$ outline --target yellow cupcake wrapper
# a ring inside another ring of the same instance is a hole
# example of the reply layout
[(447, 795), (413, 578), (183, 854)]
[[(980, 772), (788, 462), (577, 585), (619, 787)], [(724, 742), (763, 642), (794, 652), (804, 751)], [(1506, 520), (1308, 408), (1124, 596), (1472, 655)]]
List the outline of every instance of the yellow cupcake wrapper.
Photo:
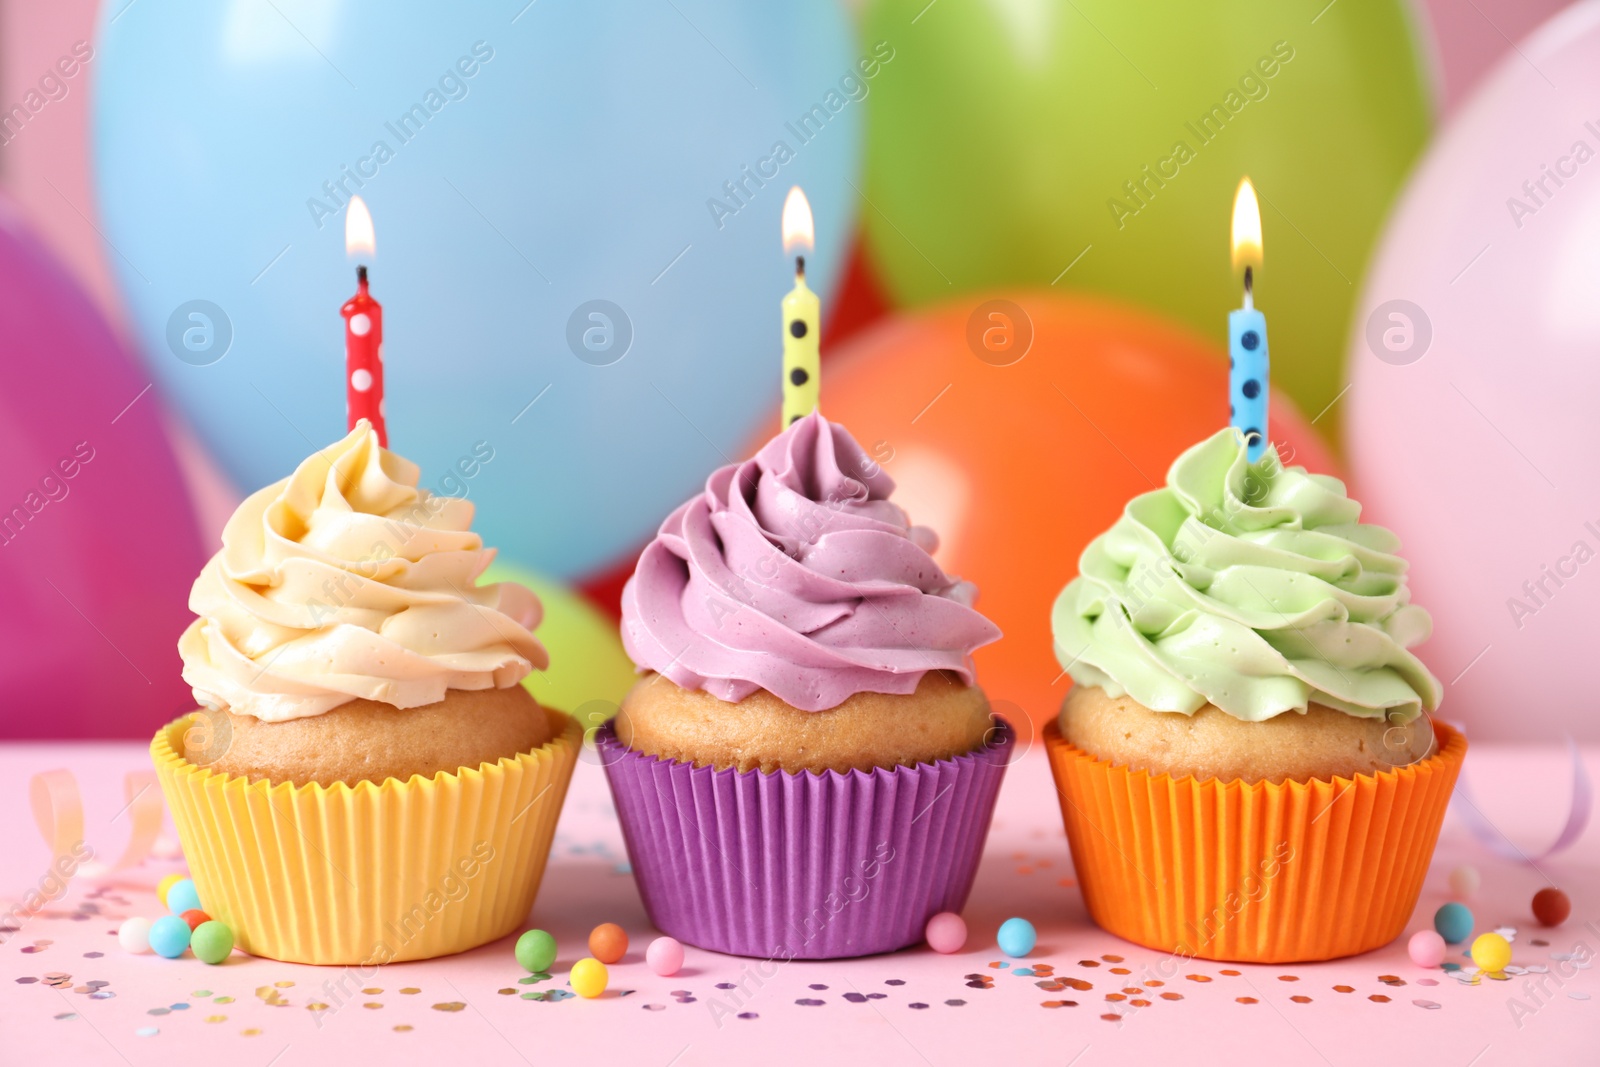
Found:
[(1082, 894), (1094, 922), (1121, 938), (1182, 957), (1257, 963), (1308, 962), (1362, 953), (1389, 943), (1402, 932), (1415, 907), (1467, 745), (1461, 733), (1436, 722), (1437, 751), (1420, 763), (1372, 775), (1272, 784), (1150, 774), (1095, 758), (1066, 741), (1053, 721), (1043, 733)]
[(204, 909), (232, 927), (238, 947), (254, 955), (297, 963), (369, 965), (434, 957), (467, 950), (511, 933), (526, 919), (536, 895), (583, 735), (576, 720), (548, 708), (556, 738), (536, 750), (451, 774), (327, 786), (256, 781), (214, 772), (184, 759), (182, 737), (192, 718), (186, 715), (158, 731), (151, 744), (152, 757)]

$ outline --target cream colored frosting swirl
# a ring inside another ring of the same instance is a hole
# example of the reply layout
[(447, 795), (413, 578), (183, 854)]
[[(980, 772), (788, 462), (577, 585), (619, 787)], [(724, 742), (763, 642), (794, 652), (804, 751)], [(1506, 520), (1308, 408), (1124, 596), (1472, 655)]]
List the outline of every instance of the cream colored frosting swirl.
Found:
[(474, 504), (418, 488), (419, 468), (382, 447), (365, 419), (343, 439), (307, 458), (291, 476), (248, 497), (226, 524), (222, 549), (206, 564), (192, 589), (189, 605), (199, 617), (179, 639), (184, 675), (199, 703), (275, 722), (320, 714), (359, 697), (406, 708), (438, 702), (449, 689), (508, 688), (548, 662), (545, 648), (532, 633), (543, 610), (534, 593), (515, 583), (476, 585), (495, 555), (470, 528)]
[(1062, 591), (1052, 611), (1057, 657), (1078, 684), (1100, 686), (1113, 696), (1129, 695), (1150, 710), (1192, 714), (1208, 702), (1242, 720), (1259, 721), (1315, 702), (1359, 717), (1385, 717), (1402, 724), (1439, 705), (1440, 684), (1409, 649), (1432, 632), (1429, 615), (1410, 601), (1397, 539), (1387, 528), (1358, 522), (1361, 508), (1338, 479), (1283, 466), (1274, 448), (1251, 465), (1241, 434), (1227, 429), (1189, 449), (1173, 463), (1165, 487), (1133, 498), (1114, 527), (1090, 543), (1080, 559), (1080, 575)]

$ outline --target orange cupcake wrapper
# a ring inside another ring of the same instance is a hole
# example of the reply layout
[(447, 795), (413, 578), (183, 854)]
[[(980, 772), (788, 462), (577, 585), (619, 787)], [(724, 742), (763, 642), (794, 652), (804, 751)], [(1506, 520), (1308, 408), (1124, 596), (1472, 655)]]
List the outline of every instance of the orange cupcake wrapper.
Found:
[(289, 962), (374, 966), (465, 951), (514, 931), (526, 919), (536, 895), (583, 734), (575, 719), (547, 708), (558, 736), (538, 749), (455, 773), (328, 786), (248, 781), (199, 766), (183, 758), (181, 741), (189, 715), (157, 731), (150, 751), (204, 909), (233, 928), (237, 946), (249, 953)]
[(1043, 733), (1082, 894), (1091, 916), (1099, 926), (1126, 940), (1180, 956), (1253, 963), (1309, 962), (1357, 954), (1383, 946), (1401, 934), (1415, 907), (1467, 746), (1460, 732), (1435, 722), (1436, 754), (1414, 765), (1372, 775), (1277, 784), (1180, 778), (1130, 769), (1091, 756), (1066, 741), (1053, 720)]

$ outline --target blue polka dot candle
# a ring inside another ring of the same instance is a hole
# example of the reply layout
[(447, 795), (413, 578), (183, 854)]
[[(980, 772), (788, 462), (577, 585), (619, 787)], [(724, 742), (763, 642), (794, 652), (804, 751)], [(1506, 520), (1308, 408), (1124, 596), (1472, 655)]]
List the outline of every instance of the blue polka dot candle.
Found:
[[(820, 373), (820, 297), (805, 284), (804, 256), (796, 256), (795, 286), (782, 302), (783, 332), (783, 390), (782, 423), (785, 427), (815, 410), (819, 403)], [(792, 187), (784, 203), (781, 224), (784, 250), (786, 254), (798, 247), (810, 251), (814, 242), (813, 216), (807, 200), (800, 187)]]
[(1253, 275), (1263, 258), (1260, 211), (1256, 195), (1248, 177), (1240, 181), (1234, 202), (1231, 232), (1232, 261), (1235, 272), (1243, 265), (1243, 306), (1229, 313), (1230, 375), (1230, 424), (1246, 436), (1248, 459), (1253, 462), (1260, 458), (1269, 439), (1268, 413), (1269, 359), (1265, 317), (1253, 304)]

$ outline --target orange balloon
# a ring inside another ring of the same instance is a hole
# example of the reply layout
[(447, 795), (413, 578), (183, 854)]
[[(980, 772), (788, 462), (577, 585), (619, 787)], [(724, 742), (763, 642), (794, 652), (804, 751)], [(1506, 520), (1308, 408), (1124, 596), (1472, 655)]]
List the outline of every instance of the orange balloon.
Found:
[[(977, 607), (1003, 630), (1004, 638), (976, 654), (979, 679), (993, 702), (1015, 704), (1035, 726), (1055, 715), (1071, 683), (1052, 652), (1050, 609), (1061, 588), (1076, 574), (1079, 555), (1090, 540), (1111, 526), (1132, 496), (1162, 486), (1169, 465), (1182, 451), (1228, 424), (1228, 369), (1225, 348), (1145, 311), (1081, 296), (1024, 290), (976, 295), (928, 310), (891, 317), (853, 339), (823, 366), (821, 408), (829, 419), (844, 424), (897, 482), (894, 500), (942, 539), (935, 558), (948, 573), (973, 581), (979, 589)], [(1287, 463), (1338, 475), (1331, 453), (1290, 401), (1273, 391), (1268, 432)], [(1225, 337), (1227, 308), (1218, 308), (1216, 334)]]

